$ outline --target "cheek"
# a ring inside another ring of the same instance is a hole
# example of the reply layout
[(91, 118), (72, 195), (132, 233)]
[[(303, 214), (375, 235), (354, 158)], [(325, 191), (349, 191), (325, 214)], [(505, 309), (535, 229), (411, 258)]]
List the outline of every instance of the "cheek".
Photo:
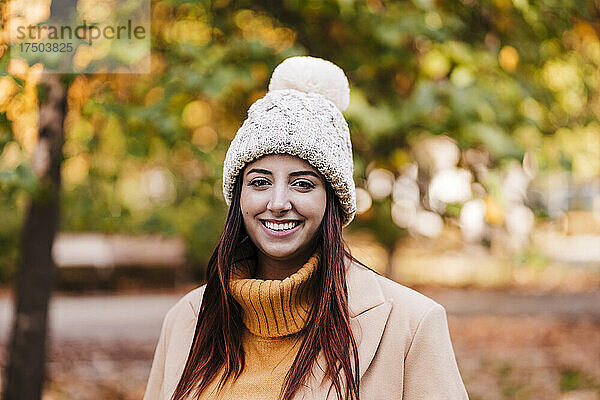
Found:
[(311, 218), (315, 224), (320, 224), (325, 212), (326, 204), (326, 193), (315, 193), (315, 195), (303, 202), (303, 212), (299, 210), (301, 214)]
[(247, 202), (247, 196), (244, 190), (242, 189), (241, 195), (240, 198), (240, 209), (243, 216), (244, 217), (248, 216), (249, 214), (249, 208)]
[(262, 211), (263, 203), (264, 202), (261, 195), (256, 193), (242, 189), (240, 200), (240, 206), (243, 217), (250, 217)]

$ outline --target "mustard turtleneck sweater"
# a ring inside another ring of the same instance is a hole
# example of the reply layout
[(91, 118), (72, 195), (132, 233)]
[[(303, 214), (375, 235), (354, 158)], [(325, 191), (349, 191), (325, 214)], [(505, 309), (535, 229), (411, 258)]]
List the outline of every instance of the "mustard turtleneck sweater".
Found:
[(251, 278), (254, 269), (254, 256), (238, 262), (232, 272), (230, 287), (232, 295), (242, 308), (245, 328), (242, 337), (242, 343), (245, 354), (245, 368), (237, 380), (229, 379), (220, 391), (216, 391), (219, 381), (219, 376), (202, 392), (200, 399), (221, 399), (234, 400), (249, 399), (274, 400), (278, 399), (285, 377), (291, 367), (296, 356), (303, 338), (303, 329), (307, 322), (314, 295), (314, 272), (319, 262), (320, 256), (317, 250), (297, 272), (283, 280), (263, 280)]

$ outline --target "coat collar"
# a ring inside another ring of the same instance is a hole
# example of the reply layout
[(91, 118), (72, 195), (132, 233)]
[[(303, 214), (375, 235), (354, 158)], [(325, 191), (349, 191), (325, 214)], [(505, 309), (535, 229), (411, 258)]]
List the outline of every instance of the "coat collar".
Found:
[[(348, 300), (351, 319), (350, 323), (352, 332), (358, 348), (359, 364), (359, 377), (362, 378), (372, 361), (380, 341), (392, 307), (390, 302), (386, 301), (380, 285), (377, 280), (377, 275), (372, 271), (356, 263), (351, 263), (347, 273)], [(329, 381), (324, 382), (325, 360), (321, 352), (313, 369), (313, 374), (304, 390), (299, 392), (295, 399), (326, 399), (330, 396), (335, 397), (335, 391)]]
[(386, 301), (380, 285), (377, 280), (377, 275), (372, 271), (356, 263), (352, 263), (347, 275), (348, 297), (351, 321), (351, 328), (358, 347), (360, 379), (364, 375), (374, 356), (380, 341), (391, 310), (391, 303)]
[(377, 281), (376, 274), (367, 268), (359, 264), (353, 262), (348, 269), (346, 279), (348, 291), (348, 299), (350, 315), (351, 318), (356, 318), (365, 312), (386, 302), (381, 288)]

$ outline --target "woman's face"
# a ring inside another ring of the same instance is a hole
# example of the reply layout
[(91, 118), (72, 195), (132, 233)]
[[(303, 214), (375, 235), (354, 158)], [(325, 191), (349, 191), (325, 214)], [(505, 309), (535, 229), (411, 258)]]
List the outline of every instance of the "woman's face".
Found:
[(321, 174), (307, 162), (295, 156), (284, 154), (267, 155), (247, 165), (243, 171), (243, 183), (241, 192), (240, 205), (246, 231), (253, 242), (266, 257), (279, 261), (301, 262), (310, 256), (313, 249), (315, 237), (324, 215), (326, 204), (326, 183)]

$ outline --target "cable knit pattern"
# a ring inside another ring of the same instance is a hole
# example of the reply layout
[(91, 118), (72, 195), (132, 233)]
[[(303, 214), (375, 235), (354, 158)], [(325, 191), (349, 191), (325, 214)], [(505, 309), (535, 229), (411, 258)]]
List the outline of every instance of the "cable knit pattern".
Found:
[(231, 143), (226, 155), (223, 172), (223, 192), (226, 202), (230, 205), (237, 176), (246, 164), (268, 154), (288, 154), (297, 156), (305, 160), (318, 170), (332, 186), (344, 210), (343, 225), (348, 225), (353, 219), (356, 209), (355, 184), (353, 178), (353, 163), (351, 141), (348, 126), (341, 112), (331, 100), (318, 93), (301, 91), (294, 88), (271, 90), (262, 98), (258, 100), (250, 107), (247, 118)]
[(295, 334), (302, 330), (307, 322), (314, 295), (314, 281), (312, 277), (319, 263), (320, 255), (318, 251), (295, 273), (283, 280), (262, 280), (249, 278), (254, 268), (251, 261), (246, 260), (237, 264), (233, 271), (230, 286), (233, 297), (242, 306), (244, 323), (249, 331), (256, 336), (264, 338), (277, 338)]

